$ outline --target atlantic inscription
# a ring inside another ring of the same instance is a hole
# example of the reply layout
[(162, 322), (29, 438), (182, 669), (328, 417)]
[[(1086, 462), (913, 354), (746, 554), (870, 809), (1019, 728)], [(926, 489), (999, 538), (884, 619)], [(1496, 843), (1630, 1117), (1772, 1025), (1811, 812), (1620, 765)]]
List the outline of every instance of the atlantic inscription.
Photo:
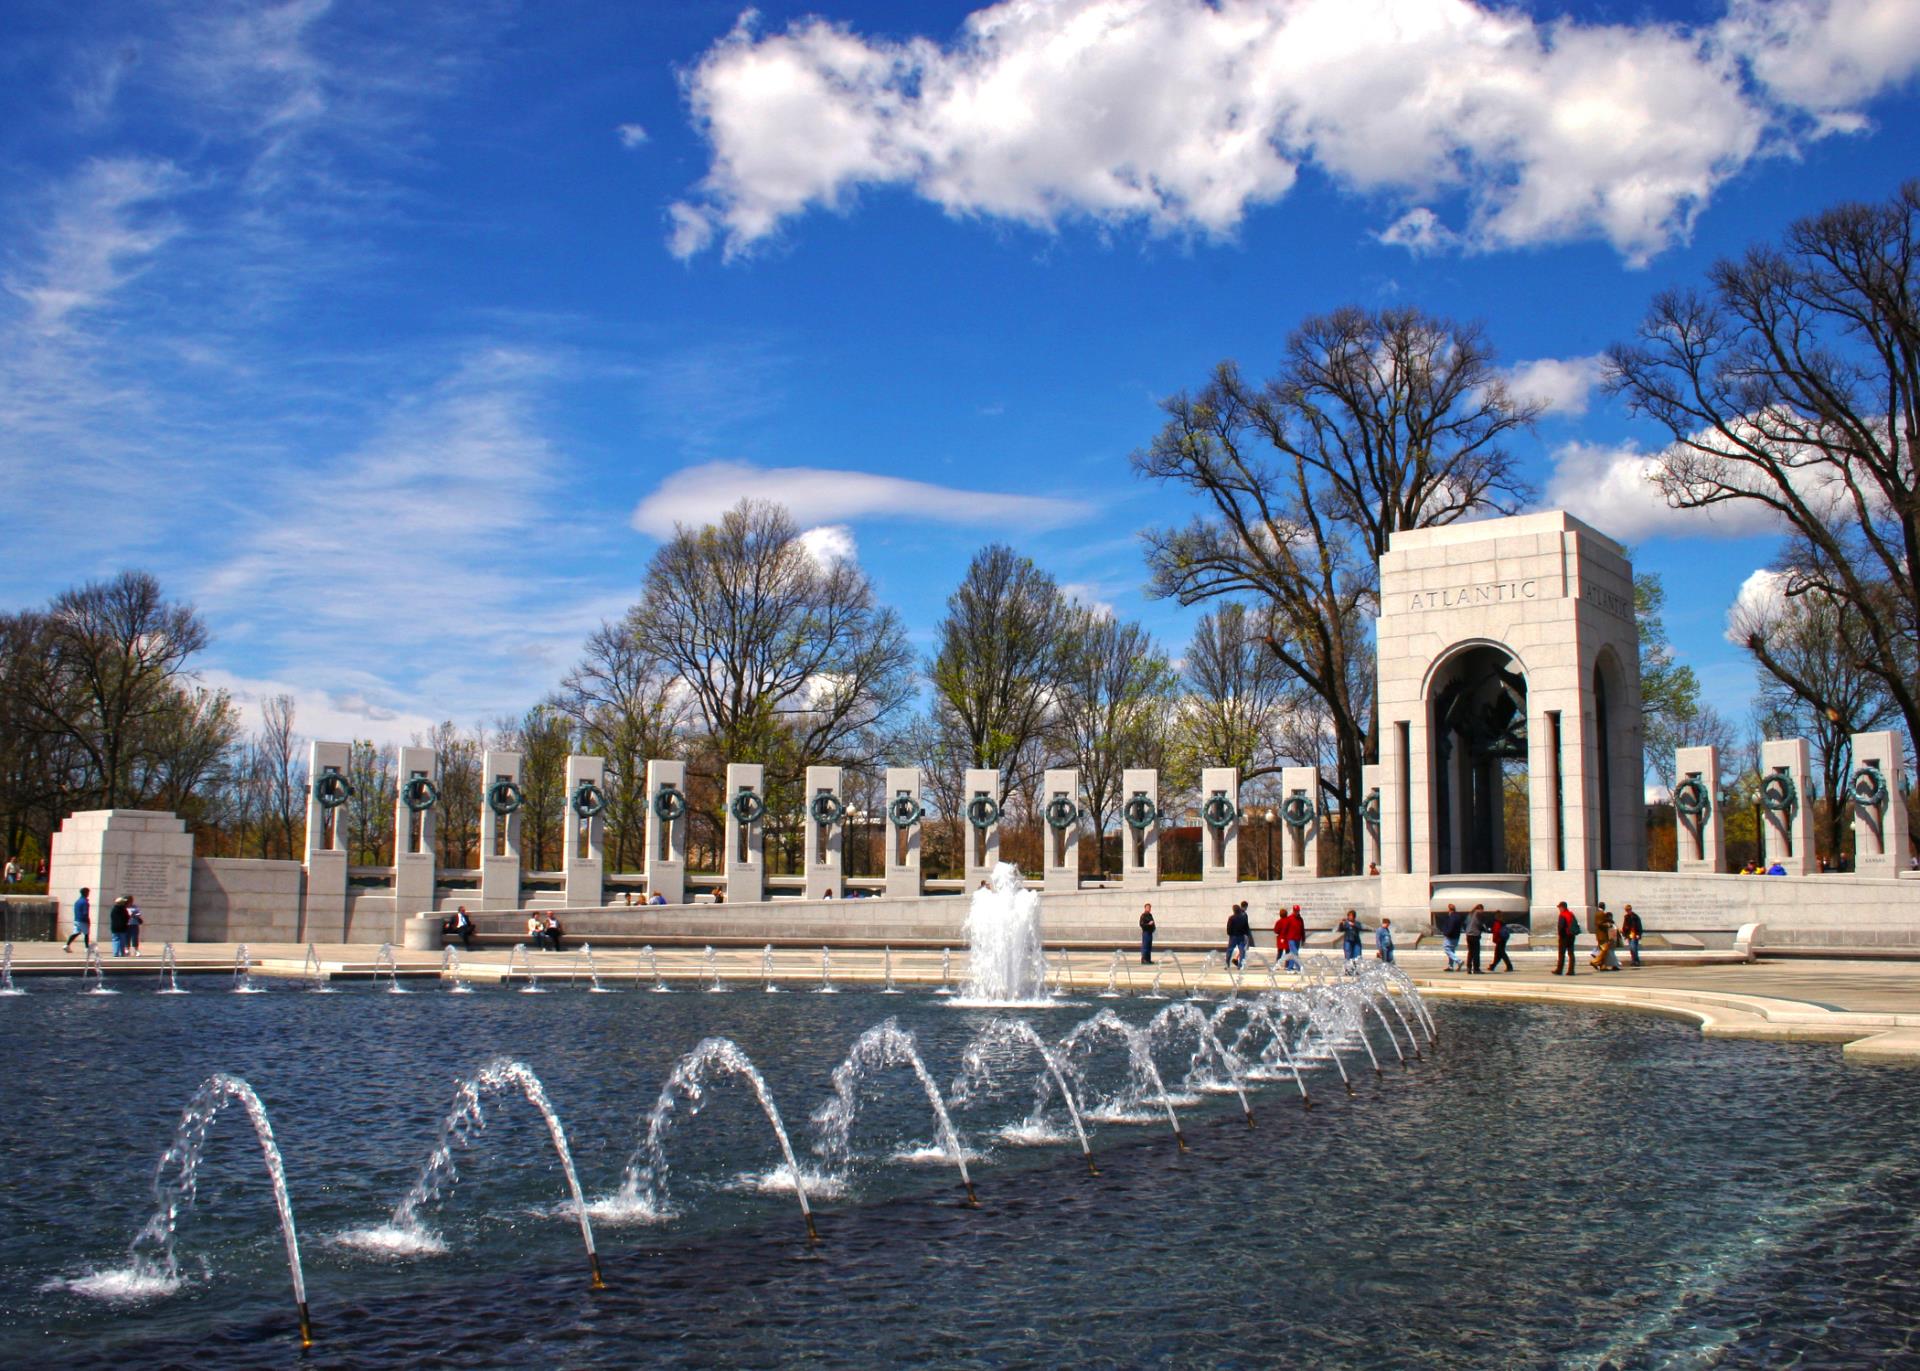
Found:
[(1408, 597), (1407, 610), (1416, 611), (1497, 605), (1542, 599), (1539, 581), (1533, 577), (1528, 579), (1470, 583), (1434, 590), (1414, 591)]

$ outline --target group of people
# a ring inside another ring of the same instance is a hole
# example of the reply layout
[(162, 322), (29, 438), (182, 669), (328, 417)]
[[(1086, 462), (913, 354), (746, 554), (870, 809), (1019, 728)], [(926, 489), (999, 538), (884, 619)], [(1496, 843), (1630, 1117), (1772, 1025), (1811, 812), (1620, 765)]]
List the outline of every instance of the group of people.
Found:
[[(7, 886), (14, 886), (22, 883), (25, 878), (25, 870), (16, 858), (9, 858), (0, 870), (0, 884)], [(46, 865), (43, 860), (38, 866), (37, 879), (44, 884), (46, 876)]]
[(555, 913), (550, 910), (529, 912), (526, 924), (528, 942), (534, 947), (559, 952), (564, 931)]
[[(1493, 955), (1486, 972), (1497, 971), (1503, 964), (1509, 973), (1515, 969), (1506, 948), (1516, 925), (1498, 913), (1488, 914), (1483, 904), (1476, 904), (1464, 915), (1450, 902), (1437, 922), (1446, 959), (1445, 972), (1482, 973), (1481, 959), (1483, 939), (1491, 934)], [(1463, 939), (1468, 950), (1464, 962), (1459, 955), (1459, 947)]]
[[(122, 895), (109, 909), (109, 927), (113, 957), (140, 956), (140, 931), (144, 921), (141, 911), (131, 895)], [(76, 941), (81, 941), (85, 952), (92, 952), (90, 887), (82, 887), (72, 907), (72, 931), (63, 949), (70, 954)]]

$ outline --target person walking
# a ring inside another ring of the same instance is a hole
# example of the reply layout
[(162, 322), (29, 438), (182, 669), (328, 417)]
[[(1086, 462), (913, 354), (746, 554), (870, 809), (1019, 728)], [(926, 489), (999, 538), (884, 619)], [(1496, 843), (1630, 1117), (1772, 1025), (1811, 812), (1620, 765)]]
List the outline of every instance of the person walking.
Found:
[(1643, 920), (1629, 902), (1625, 906), (1621, 926), (1621, 935), (1628, 945), (1630, 953), (1630, 964), (1636, 968), (1641, 967), (1640, 946), (1644, 933)]
[(1496, 913), (1493, 917), (1491, 932), (1492, 937), (1493, 957), (1488, 969), (1489, 973), (1497, 971), (1504, 962), (1509, 973), (1515, 970), (1507, 951), (1507, 943), (1513, 931), (1513, 925), (1505, 920), (1500, 914)]
[(1445, 972), (1457, 972), (1462, 966), (1457, 954), (1459, 940), (1465, 925), (1465, 919), (1450, 902), (1439, 920), (1439, 928), (1443, 941), (1443, 949), (1447, 962)]
[(1227, 922), (1228, 937), (1226, 963), (1229, 967), (1243, 966), (1246, 954), (1251, 945), (1251, 933), (1246, 901), (1234, 905)]
[(128, 908), (131, 902), (129, 897), (123, 895), (110, 906), (109, 917), (109, 928), (112, 945), (112, 955), (116, 958), (125, 957), (127, 950)]
[(1285, 957), (1291, 924), (1290, 914), (1286, 907), (1282, 906), (1277, 914), (1273, 927), (1276, 943), (1276, 965)]
[(1576, 967), (1575, 950), (1579, 925), (1577, 918), (1570, 910), (1565, 900), (1558, 902), (1556, 920), (1557, 953), (1554, 974), (1560, 975), (1564, 964), (1564, 975), (1574, 976)]
[(1355, 910), (1349, 908), (1338, 926), (1344, 960), (1349, 963), (1356, 961), (1361, 955), (1362, 941), (1362, 930)]
[(1484, 905), (1476, 904), (1466, 917), (1463, 931), (1467, 947), (1466, 974), (1480, 974), (1482, 970), (1481, 963), (1481, 941), (1485, 932)]
[(140, 943), (141, 930), (144, 920), (143, 915), (137, 903), (129, 895), (128, 899), (127, 920), (128, 924), (127, 939), (131, 955), (136, 958), (141, 956)]
[(1597, 944), (1595, 953), (1590, 957), (1590, 966), (1597, 971), (1618, 970), (1617, 956), (1612, 958), (1612, 966), (1607, 965), (1612, 953), (1612, 946), (1614, 935), (1614, 921), (1611, 913), (1602, 902), (1597, 908), (1593, 929)]
[(1394, 940), (1392, 935), (1390, 918), (1383, 917), (1375, 932), (1376, 952), (1376, 959), (1392, 964), (1395, 960), (1394, 953)]
[(1140, 960), (1143, 965), (1153, 963), (1152, 950), (1156, 925), (1151, 905), (1148, 901), (1139, 917), (1140, 939)]
[(65, 945), (65, 952), (70, 954), (73, 942), (77, 939), (83, 940), (85, 951), (91, 952), (93, 948), (90, 930), (90, 888), (82, 887), (72, 907), (72, 932)]
[(1306, 933), (1305, 922), (1299, 906), (1294, 905), (1288, 917), (1286, 969), (1297, 972), (1301, 969), (1299, 954), (1305, 940)]

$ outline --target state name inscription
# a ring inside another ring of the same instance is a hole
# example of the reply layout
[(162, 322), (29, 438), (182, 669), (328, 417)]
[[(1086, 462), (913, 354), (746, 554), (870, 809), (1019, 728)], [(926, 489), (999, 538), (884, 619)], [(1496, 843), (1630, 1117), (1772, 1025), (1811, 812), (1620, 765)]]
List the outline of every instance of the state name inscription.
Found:
[(1407, 609), (1413, 611), (1494, 605), (1531, 601), (1553, 597), (1543, 594), (1536, 578), (1469, 583), (1434, 590), (1414, 591), (1407, 598)]

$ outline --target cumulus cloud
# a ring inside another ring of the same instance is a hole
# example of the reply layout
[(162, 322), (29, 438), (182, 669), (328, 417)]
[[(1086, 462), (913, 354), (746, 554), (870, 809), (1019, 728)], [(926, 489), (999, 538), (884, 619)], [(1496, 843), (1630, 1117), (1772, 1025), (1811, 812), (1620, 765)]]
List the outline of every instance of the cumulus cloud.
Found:
[(1548, 413), (1579, 415), (1586, 413), (1591, 392), (1601, 379), (1604, 371), (1606, 357), (1596, 354), (1563, 359), (1545, 358), (1518, 364), (1507, 372), (1506, 378), (1509, 390), (1520, 401), (1539, 404)]
[(1754, 571), (1746, 578), (1727, 614), (1724, 635), (1727, 641), (1736, 646), (1744, 646), (1750, 634), (1764, 626), (1778, 623), (1788, 609), (1787, 590), (1791, 579), (1786, 573), (1762, 568)]
[(1562, 446), (1553, 453), (1553, 471), (1545, 490), (1544, 507), (1563, 508), (1610, 535), (1630, 542), (1644, 537), (1680, 534), (1736, 537), (1777, 532), (1780, 527), (1772, 513), (1750, 500), (1733, 501), (1702, 509), (1680, 509), (1670, 506), (1653, 481), (1659, 455), (1628, 444), (1615, 446), (1575, 441)]
[[(1776, 140), (1811, 124), (1816, 132), (1920, 65), (1920, 7), (1907, 0), (1739, 0), (1718, 25), (1544, 21), (1493, 0), (1006, 0), (971, 13), (954, 40), (867, 38), (846, 25), (814, 17), (762, 34), (751, 11), (687, 75), (691, 112), (712, 150), (707, 176), (672, 212), (670, 248), (684, 258), (717, 243), (735, 255), (776, 233), (783, 222), (812, 208), (847, 209), (862, 187), (903, 186), (954, 215), (992, 217), (1050, 229), (1066, 219), (1145, 223), (1152, 231), (1228, 235), (1252, 208), (1282, 199), (1308, 164), (1350, 190), (1420, 201), (1380, 236), (1422, 252), (1458, 243), (1475, 249), (1599, 237), (1636, 262), (1683, 238), (1716, 187)], [(1428, 207), (1438, 195), (1460, 205), (1457, 226)]]
[(844, 525), (823, 525), (804, 530), (800, 535), (801, 545), (813, 560), (823, 567), (854, 560), (857, 556), (857, 544), (851, 529)]
[(1035, 531), (1074, 522), (1092, 512), (1086, 502), (1056, 497), (966, 490), (927, 482), (863, 472), (806, 467), (763, 468), (744, 463), (722, 461), (687, 468), (667, 478), (637, 506), (632, 517), (633, 528), (656, 537), (670, 536), (676, 524), (697, 525), (711, 522), (747, 496), (781, 503), (801, 526), (843, 523), (865, 517), (892, 517), (966, 526), (997, 524)]

